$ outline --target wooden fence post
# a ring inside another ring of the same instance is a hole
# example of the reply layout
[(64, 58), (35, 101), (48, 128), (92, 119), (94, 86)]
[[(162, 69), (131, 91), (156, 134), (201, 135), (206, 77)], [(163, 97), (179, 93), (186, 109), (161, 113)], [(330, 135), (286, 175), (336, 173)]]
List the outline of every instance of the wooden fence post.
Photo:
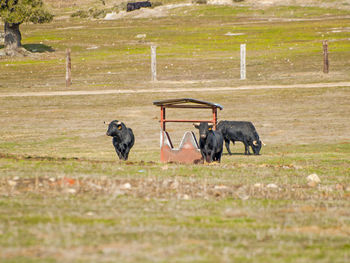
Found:
[(69, 88), (71, 84), (71, 51), (68, 47), (66, 50), (66, 87)]
[(241, 80), (245, 80), (246, 78), (246, 44), (241, 44), (240, 47), (240, 76)]
[(151, 72), (152, 76), (151, 74), (151, 79), (152, 81), (156, 81), (157, 80), (156, 63), (156, 46), (152, 45), (151, 48)]
[(327, 40), (324, 40), (323, 43), (323, 71), (324, 73), (328, 73), (329, 72), (329, 68), (328, 51), (328, 44)]

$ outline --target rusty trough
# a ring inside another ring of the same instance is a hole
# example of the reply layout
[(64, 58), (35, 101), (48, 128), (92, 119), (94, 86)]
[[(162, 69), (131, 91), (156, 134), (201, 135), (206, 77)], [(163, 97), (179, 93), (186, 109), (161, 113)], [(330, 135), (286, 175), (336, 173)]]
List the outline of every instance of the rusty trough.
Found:
[[(161, 162), (167, 162), (184, 163), (188, 164), (197, 163), (201, 162), (202, 157), (200, 151), (196, 137), (194, 133), (190, 131), (186, 131), (178, 148), (174, 148), (169, 134), (166, 130), (166, 123), (169, 122), (210, 122), (214, 124), (214, 129), (216, 129), (217, 121), (217, 109), (223, 110), (223, 106), (219, 104), (208, 102), (190, 98), (181, 98), (179, 99), (173, 99), (158, 101), (154, 101), (153, 104), (160, 107), (161, 111), (160, 122), (161, 127), (160, 142), (160, 158)], [(179, 108), (188, 109), (212, 109), (212, 119), (204, 120), (166, 119), (166, 109), (170, 108), (179, 109)]]

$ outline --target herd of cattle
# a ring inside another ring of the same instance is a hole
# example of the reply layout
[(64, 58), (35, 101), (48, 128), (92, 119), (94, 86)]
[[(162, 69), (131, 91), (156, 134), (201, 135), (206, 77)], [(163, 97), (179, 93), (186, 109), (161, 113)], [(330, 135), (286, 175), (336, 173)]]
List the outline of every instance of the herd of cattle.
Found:
[[(223, 149), (223, 143), (225, 142), (226, 149), (230, 155), (232, 154), (229, 147), (230, 141), (234, 144), (237, 140), (243, 142), (245, 149), (245, 154), (250, 155), (249, 147), (251, 147), (255, 155), (259, 155), (263, 143), (260, 139), (258, 134), (254, 126), (251, 122), (243, 121), (220, 121), (217, 126), (217, 130), (213, 130), (213, 123), (203, 122), (194, 124), (195, 128), (199, 129), (199, 145), (200, 151), (204, 160), (209, 163), (215, 161), (220, 162)], [(116, 120), (109, 123), (106, 135), (113, 137), (112, 141), (116, 152), (120, 160), (127, 160), (130, 151), (134, 144), (135, 138), (132, 129), (125, 126), (123, 122)]]

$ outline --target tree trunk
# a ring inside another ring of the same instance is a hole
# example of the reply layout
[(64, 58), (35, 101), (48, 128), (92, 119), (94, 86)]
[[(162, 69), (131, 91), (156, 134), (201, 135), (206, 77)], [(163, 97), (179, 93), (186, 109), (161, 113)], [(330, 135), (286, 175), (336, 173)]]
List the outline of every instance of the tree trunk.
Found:
[(21, 34), (19, 28), (20, 24), (18, 23), (9, 23), (5, 22), (4, 31), (5, 35), (4, 42), (5, 49), (8, 49), (13, 50), (21, 47)]
[(5, 22), (4, 29), (5, 32), (4, 43), (5, 48), (3, 53), (7, 56), (26, 56), (30, 54), (30, 52), (29, 52), (22, 47), (21, 40), (22, 39), (19, 27), (21, 23), (9, 23)]

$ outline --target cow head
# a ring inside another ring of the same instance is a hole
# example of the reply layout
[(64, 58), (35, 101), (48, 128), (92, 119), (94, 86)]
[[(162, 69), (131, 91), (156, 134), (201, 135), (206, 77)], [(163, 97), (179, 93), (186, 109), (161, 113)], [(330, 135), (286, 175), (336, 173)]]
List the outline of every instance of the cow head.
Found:
[(106, 133), (107, 136), (111, 136), (113, 137), (117, 136), (126, 128), (124, 124), (124, 123), (121, 122), (117, 120), (113, 120), (115, 121), (110, 122), (108, 126), (108, 129)]
[(208, 135), (209, 131), (211, 131), (213, 128), (213, 123), (203, 122), (199, 123), (195, 123), (193, 124), (195, 128), (199, 129), (199, 135), (201, 139), (206, 139)]
[(252, 144), (252, 149), (255, 155), (259, 155), (259, 153), (261, 149), (262, 145), (262, 141), (258, 139), (259, 140), (254, 140)]

